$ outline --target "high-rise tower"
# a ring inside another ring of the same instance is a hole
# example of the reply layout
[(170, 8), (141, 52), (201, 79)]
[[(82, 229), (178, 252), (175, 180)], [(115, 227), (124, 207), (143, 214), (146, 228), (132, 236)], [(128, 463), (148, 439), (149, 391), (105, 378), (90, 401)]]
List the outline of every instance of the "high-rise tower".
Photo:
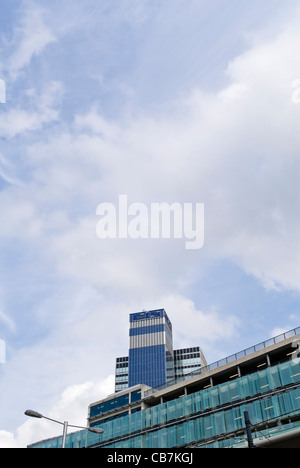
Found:
[(174, 378), (174, 356), (172, 338), (172, 325), (164, 309), (157, 309), (159, 310), (145, 311), (138, 313), (130, 314), (130, 327), (129, 334), (130, 338), (129, 353), (129, 360), (128, 383), (129, 387), (142, 383), (151, 387), (156, 387), (165, 383), (169, 380)]
[(135, 385), (144, 384), (154, 388), (168, 383), (175, 378), (180, 378), (187, 374), (199, 369), (207, 364), (204, 356), (200, 347), (195, 347), (173, 350), (172, 325), (164, 308), (155, 310), (146, 311), (130, 314), (129, 318), (130, 322), (129, 339), (129, 356), (122, 357), (118, 357), (116, 361), (116, 378), (115, 391), (118, 392)]

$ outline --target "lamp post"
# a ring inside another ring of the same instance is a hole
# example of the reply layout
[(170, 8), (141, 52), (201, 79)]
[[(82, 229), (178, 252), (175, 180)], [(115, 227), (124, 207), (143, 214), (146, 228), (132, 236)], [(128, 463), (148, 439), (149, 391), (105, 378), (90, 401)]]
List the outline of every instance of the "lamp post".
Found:
[(99, 428), (91, 428), (73, 425), (70, 425), (67, 421), (63, 422), (58, 421), (45, 416), (40, 413), (37, 412), (32, 410), (27, 410), (26, 412), (25, 410), (25, 415), (30, 417), (37, 418), (41, 419), (41, 418), (54, 422), (63, 426), (63, 431), (62, 448), (66, 448), (66, 438), (68, 430), (68, 427), (76, 428), (80, 429), (84, 429), (97, 434), (100, 434), (104, 432), (103, 429)]
[(248, 411), (244, 411), (244, 415), (246, 427), (246, 432), (248, 444), (248, 448), (256, 448), (256, 446), (254, 444), (251, 429), (251, 423), (249, 418), (249, 414)]

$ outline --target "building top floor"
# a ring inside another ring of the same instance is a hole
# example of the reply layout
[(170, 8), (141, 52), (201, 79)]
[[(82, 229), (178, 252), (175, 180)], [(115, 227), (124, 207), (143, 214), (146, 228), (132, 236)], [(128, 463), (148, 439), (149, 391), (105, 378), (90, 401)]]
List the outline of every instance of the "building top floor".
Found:
[(144, 322), (148, 321), (153, 320), (165, 319), (166, 324), (169, 326), (170, 332), (172, 332), (172, 325), (170, 320), (164, 308), (160, 309), (150, 310), (149, 311), (143, 310), (142, 312), (134, 313), (130, 314), (129, 316), (130, 326), (131, 328), (138, 325), (138, 322)]

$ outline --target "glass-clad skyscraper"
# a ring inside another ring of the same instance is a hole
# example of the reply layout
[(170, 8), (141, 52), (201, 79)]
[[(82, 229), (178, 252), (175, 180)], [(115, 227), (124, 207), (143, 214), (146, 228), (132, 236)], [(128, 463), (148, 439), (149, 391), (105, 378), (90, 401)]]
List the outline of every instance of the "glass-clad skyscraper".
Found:
[(144, 384), (152, 387), (156, 387), (165, 383), (169, 380), (174, 378), (174, 356), (172, 338), (172, 325), (164, 309), (157, 309), (159, 310), (146, 311), (139, 313), (130, 314), (130, 327), (129, 334), (130, 338), (129, 353), (128, 382), (128, 386), (131, 387), (140, 384)]
[(130, 314), (129, 319), (130, 324), (129, 335), (129, 356), (119, 357), (116, 359), (115, 391), (118, 392), (135, 385), (143, 384), (152, 387), (157, 387), (167, 384), (175, 379), (193, 371), (199, 369), (207, 364), (204, 356), (200, 347), (195, 347), (173, 350), (173, 344), (172, 325), (164, 308), (154, 310)]

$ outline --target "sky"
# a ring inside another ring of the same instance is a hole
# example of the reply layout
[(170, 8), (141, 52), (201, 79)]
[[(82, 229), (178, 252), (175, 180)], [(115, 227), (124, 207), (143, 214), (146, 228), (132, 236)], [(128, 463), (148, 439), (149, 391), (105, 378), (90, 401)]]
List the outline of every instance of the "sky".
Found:
[[(44, 438), (60, 435), (60, 429), (48, 421), (27, 419), (23, 412), (29, 408), (70, 424), (85, 425), (88, 405), (114, 392), (114, 369), (116, 357), (128, 354), (128, 314), (146, 309), (165, 308), (173, 325), (173, 347), (201, 346), (208, 364), (300, 325), (300, 220), (299, 216), (300, 136), (300, 10), (298, 1), (192, 0), (51, 0), (2, 0), (0, 20), (0, 78), (6, 86), (6, 102), (0, 104), (0, 341), (6, 346), (5, 363), (0, 363), (0, 447), (22, 448)], [(205, 242), (201, 249), (187, 250), (183, 239), (122, 238), (100, 239), (96, 233), (98, 204), (110, 203), (117, 207), (120, 194), (127, 196), (129, 204), (141, 203), (148, 207), (153, 203), (204, 203)]]

